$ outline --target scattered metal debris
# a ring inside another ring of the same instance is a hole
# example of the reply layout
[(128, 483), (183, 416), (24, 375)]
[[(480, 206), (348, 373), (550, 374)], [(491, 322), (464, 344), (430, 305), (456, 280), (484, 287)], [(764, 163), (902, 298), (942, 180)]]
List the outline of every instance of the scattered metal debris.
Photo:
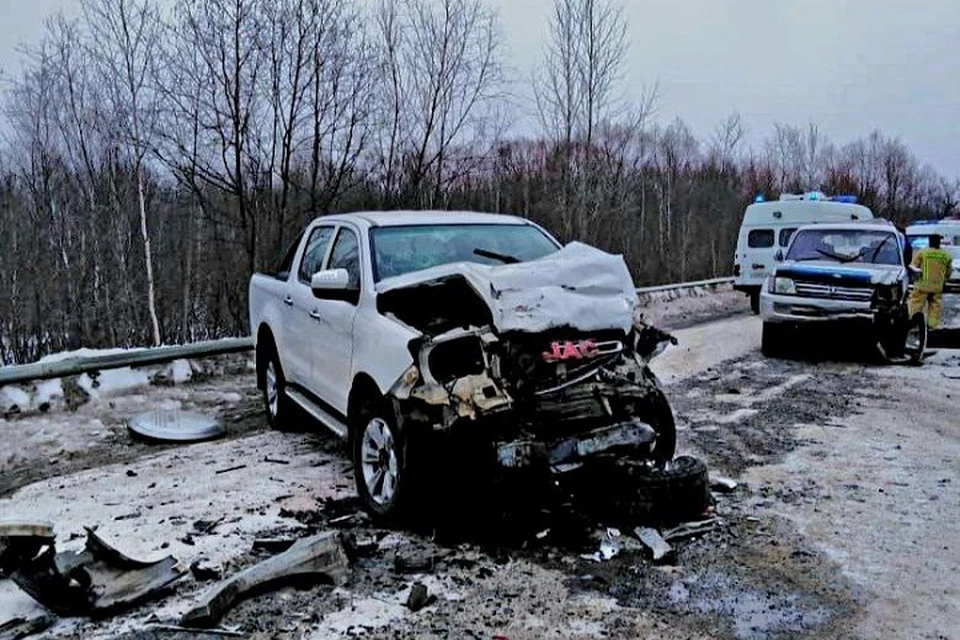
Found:
[(715, 476), (711, 474), (710, 477), (710, 489), (719, 493), (729, 493), (734, 491), (739, 485), (739, 483), (729, 478), (721, 476)]
[(245, 637), (245, 633), (230, 629), (214, 627), (209, 628), (189, 627), (177, 625), (161, 624), (152, 624), (145, 628), (148, 630), (154, 630), (195, 634), (199, 634), (218, 635), (228, 637)]
[(647, 546), (652, 551), (652, 558), (655, 563), (668, 557), (673, 553), (673, 549), (664, 539), (656, 529), (645, 527), (639, 527), (634, 531), (637, 538)]
[(27, 522), (8, 521), (0, 523), (0, 576), (13, 571), (26, 562), (33, 559), (45, 545), (53, 544), (55, 537), (52, 524)]
[(338, 532), (325, 532), (317, 535), (299, 540), (286, 551), (250, 567), (216, 585), (201, 598), (200, 602), (183, 616), (181, 625), (205, 628), (214, 626), (235, 603), (255, 590), (261, 590), (297, 578), (324, 576), (340, 585), (346, 578), (348, 563)]
[(274, 553), (281, 553), (289, 549), (297, 540), (293, 538), (258, 538), (253, 541), (252, 550), (262, 550)]
[(723, 524), (720, 518), (714, 517), (699, 521), (684, 523), (673, 528), (662, 531), (662, 536), (665, 541), (669, 542), (709, 532), (718, 528)]
[(246, 464), (238, 465), (226, 468), (220, 469), (215, 471), (215, 474), (222, 474), (246, 468), (247, 466)]
[(133, 435), (149, 441), (160, 442), (195, 442), (209, 440), (221, 437), (225, 434), (225, 428), (214, 418), (200, 413), (188, 412), (178, 409), (157, 409), (134, 417), (128, 421), (128, 428)]
[(417, 612), (429, 603), (430, 597), (427, 587), (422, 582), (417, 582), (412, 585), (411, 590), (406, 602), (406, 605), (409, 610), (413, 612)]
[(49, 628), (56, 620), (55, 616), (47, 614), (41, 614), (39, 615), (27, 618), (19, 617), (4, 621), (0, 621), (0, 638), (14, 640), (18, 640), (43, 631)]
[(398, 552), (394, 558), (394, 571), (399, 574), (424, 573), (428, 573), (433, 571), (435, 567), (435, 557), (431, 554), (416, 554), (404, 555)]
[(264, 462), (285, 465), (289, 465), (291, 461), (283, 459), (272, 458), (269, 456), (265, 456), (263, 460)]
[(143, 562), (128, 557), (109, 545), (88, 528), (85, 551), (57, 553), (52, 545), (27, 565), (12, 574), (12, 578), (21, 589), (53, 612), (63, 615), (80, 615), (105, 616), (133, 606), (156, 596), (182, 577), (185, 571), (174, 558), (168, 557), (156, 562)]
[(218, 565), (211, 564), (209, 560), (205, 558), (200, 558), (190, 564), (190, 570), (193, 576), (199, 581), (219, 580), (222, 576), (222, 568)]

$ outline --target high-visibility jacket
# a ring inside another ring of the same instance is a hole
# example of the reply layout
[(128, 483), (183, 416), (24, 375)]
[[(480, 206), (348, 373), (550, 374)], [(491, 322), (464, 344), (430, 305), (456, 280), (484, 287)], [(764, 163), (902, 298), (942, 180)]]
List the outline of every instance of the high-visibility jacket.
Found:
[(929, 293), (941, 293), (946, 282), (952, 271), (952, 255), (944, 249), (925, 248), (918, 251), (913, 257), (912, 265), (921, 270), (921, 278), (915, 285), (915, 289), (921, 291)]

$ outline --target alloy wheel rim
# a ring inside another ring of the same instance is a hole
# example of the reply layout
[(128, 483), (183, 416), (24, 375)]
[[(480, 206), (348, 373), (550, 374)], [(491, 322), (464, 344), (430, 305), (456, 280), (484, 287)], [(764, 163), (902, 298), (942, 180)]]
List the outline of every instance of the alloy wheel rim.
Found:
[(279, 397), (278, 381), (275, 367), (272, 361), (267, 365), (266, 376), (266, 392), (267, 408), (271, 417), (276, 417), (277, 413)]
[(370, 497), (377, 505), (384, 506), (392, 502), (398, 486), (399, 468), (392, 430), (382, 418), (372, 418), (364, 430), (360, 444), (361, 452), (361, 469), (366, 489)]

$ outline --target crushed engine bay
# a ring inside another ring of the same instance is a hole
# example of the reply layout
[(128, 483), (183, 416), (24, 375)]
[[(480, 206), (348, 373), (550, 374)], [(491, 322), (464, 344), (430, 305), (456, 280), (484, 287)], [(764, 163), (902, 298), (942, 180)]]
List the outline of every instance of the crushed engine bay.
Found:
[(650, 457), (657, 446), (664, 397), (647, 363), (673, 338), (635, 318), (637, 298), (630, 275), (622, 258), (576, 243), (547, 258), (528, 263), (494, 266), (460, 263), (418, 273), (416, 279), (399, 278), (387, 281), (377, 300), (380, 312), (416, 329), (421, 335), (408, 344), (414, 363), (390, 391), (404, 420), (422, 423), (434, 431), (483, 429), (492, 437), (501, 467), (516, 467), (544, 463), (560, 470), (592, 456), (626, 450)]

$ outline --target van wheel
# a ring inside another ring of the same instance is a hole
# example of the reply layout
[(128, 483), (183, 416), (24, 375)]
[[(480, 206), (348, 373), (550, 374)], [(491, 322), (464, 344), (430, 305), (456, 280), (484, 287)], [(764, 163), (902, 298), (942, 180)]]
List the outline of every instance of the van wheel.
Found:
[(750, 304), (751, 310), (754, 315), (758, 315), (760, 312), (760, 292), (756, 291), (749, 294), (750, 300)]
[(786, 353), (785, 329), (783, 325), (776, 323), (764, 322), (762, 326), (761, 351), (765, 357), (782, 358)]
[(928, 330), (926, 320), (922, 312), (913, 316), (909, 322), (905, 338), (905, 343), (903, 349), (904, 355), (908, 360), (910, 364), (917, 365), (921, 364), (926, 347), (928, 338)]

